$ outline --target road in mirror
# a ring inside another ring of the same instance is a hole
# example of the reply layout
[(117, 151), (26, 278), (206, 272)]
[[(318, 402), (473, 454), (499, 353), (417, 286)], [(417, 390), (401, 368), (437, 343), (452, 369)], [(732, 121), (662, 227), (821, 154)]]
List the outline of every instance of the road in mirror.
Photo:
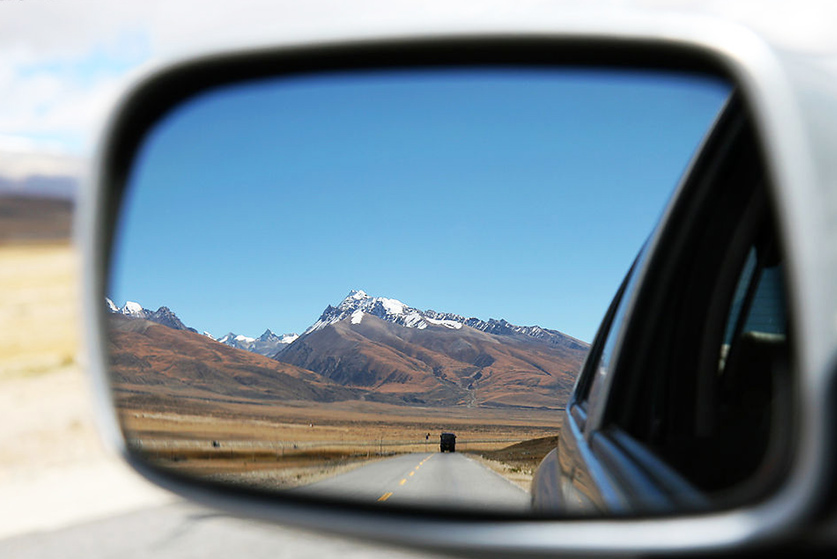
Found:
[(334, 74), (265, 80), (222, 87), (189, 100), (162, 119), (145, 140), (131, 172), (115, 238), (107, 297), (111, 380), (118, 409), (130, 448), (158, 467), (212, 481), (367, 502), (526, 513), (532, 472), (560, 435), (560, 415), (597, 326), (620, 281), (730, 92), (720, 81), (686, 75), (603, 70), (451, 68)]

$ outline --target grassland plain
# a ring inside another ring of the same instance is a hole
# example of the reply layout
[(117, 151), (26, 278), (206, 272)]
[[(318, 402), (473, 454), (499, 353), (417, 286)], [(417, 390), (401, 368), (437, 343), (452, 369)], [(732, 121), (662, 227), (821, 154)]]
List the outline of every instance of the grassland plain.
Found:
[[(480, 385), (480, 398), (462, 398), (462, 379), (439, 383), (436, 374), (419, 376), (418, 385), (408, 372), (375, 386), (343, 386), (331, 378), (308, 369), (224, 345), (202, 335), (140, 319), (110, 315), (109, 354), (114, 392), (131, 449), (160, 467), (182, 474), (272, 489), (294, 488), (333, 475), (362, 462), (396, 454), (438, 450), (440, 432), (455, 431), (459, 451), (491, 451), (534, 438), (556, 435), (566, 382), (539, 388), (541, 377), (564, 378), (568, 364), (535, 343), (545, 354), (514, 353), (528, 357), (497, 365), (504, 374), (490, 375), (496, 386), (489, 390)], [(381, 378), (391, 379), (392, 364), (348, 359), (346, 367), (363, 377), (369, 366), (383, 367)], [(380, 345), (366, 346), (358, 343), (332, 357), (337, 363), (363, 346), (366, 353), (397, 353)], [(468, 360), (455, 360), (442, 350), (438, 361), (450, 361), (454, 379), (462, 369), (473, 372)], [(504, 347), (496, 338), (477, 330), (465, 345), (484, 343)], [(410, 334), (411, 330), (375, 319), (374, 326)], [(427, 368), (424, 362), (408, 358), (406, 367)], [(546, 372), (551, 358), (561, 361), (553, 373)], [(520, 477), (520, 468), (512, 466), (500, 471)], [(453, 334), (443, 329), (434, 334), (434, 341)], [(500, 396), (518, 395), (510, 405)]]
[(68, 242), (32, 242), (13, 244), (0, 244), (0, 379), (4, 380), (18, 376), (30, 376), (71, 366), (75, 363), (79, 345), (78, 304), (78, 260), (76, 252)]
[(527, 491), (530, 490), (534, 472), (545, 456), (553, 449), (557, 447), (559, 434), (550, 436), (531, 439), (496, 449), (480, 450), (472, 452), (479, 460), (492, 469)]
[[(358, 466), (367, 461), (408, 452), (438, 452), (440, 432), (453, 430), (457, 435), (457, 450), (497, 459), (506, 456), (489, 454), (524, 441), (554, 437), (560, 428), (558, 413), (554, 410), (447, 407), (415, 407), (358, 401), (326, 403), (298, 402), (278, 402), (270, 406), (213, 402), (197, 403), (193, 401), (188, 410), (168, 405), (121, 408), (122, 419), (133, 447), (161, 467), (211, 480), (231, 482), (267, 489), (284, 489), (308, 484)], [(495, 470), (523, 486), (533, 467), (522, 468), (515, 462), (505, 466), (495, 465)], [(539, 461), (548, 449), (538, 457), (530, 457), (530, 461)]]

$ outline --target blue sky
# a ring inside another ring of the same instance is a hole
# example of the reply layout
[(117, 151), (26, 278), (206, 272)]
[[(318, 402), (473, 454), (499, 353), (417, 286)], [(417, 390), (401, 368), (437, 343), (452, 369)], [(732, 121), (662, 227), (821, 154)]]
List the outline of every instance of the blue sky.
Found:
[(336, 304), (353, 289), (398, 299), (414, 307), (554, 328), (589, 342), (615, 290), (730, 91), (725, 83), (687, 76), (572, 70), (438, 70), (322, 76), (245, 84), (202, 95), (170, 114), (148, 137), (130, 180), (130, 191), (118, 237), (110, 295), (118, 305), (132, 299), (151, 309), (166, 304), (187, 324), (218, 336), (230, 331), (255, 337), (268, 328), (278, 332), (300, 332), (314, 322), (327, 304)]

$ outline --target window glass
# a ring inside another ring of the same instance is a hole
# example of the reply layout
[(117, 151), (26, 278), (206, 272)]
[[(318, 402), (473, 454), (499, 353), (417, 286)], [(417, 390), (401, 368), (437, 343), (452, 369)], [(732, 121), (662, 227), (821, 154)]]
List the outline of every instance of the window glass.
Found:
[(728, 347), (735, 333), (735, 329), (740, 317), (741, 311), (747, 295), (747, 292), (756, 269), (756, 251), (753, 246), (749, 252), (735, 291), (724, 335), (724, 345)]
[[(758, 262), (758, 253), (755, 246), (750, 249), (736, 288), (726, 326), (720, 360), (719, 370), (724, 370), (731, 346), (735, 340), (756, 333), (778, 335), (786, 335), (787, 325), (781, 263), (775, 263), (767, 268)], [(781, 342), (783, 338), (774, 338), (774, 342)]]
[(602, 350), (595, 367), (587, 399), (588, 410), (597, 407), (603, 396), (605, 382), (613, 367), (614, 352), (619, 333), (624, 319), (630, 297), (636, 282), (635, 267), (632, 271), (619, 300), (618, 305), (613, 315)]
[[(623, 371), (607, 382), (620, 397), (608, 399), (609, 408), (603, 420), (636, 443), (697, 490), (719, 502), (738, 503), (763, 493), (770, 484), (779, 482), (789, 454), (788, 427), (792, 419), (790, 349), (781, 253), (761, 171), (763, 164), (750, 128), (730, 128), (735, 141), (719, 146), (718, 160), (706, 168), (708, 190), (693, 202), (672, 210), (677, 217), (666, 234), (667, 259), (653, 262), (651, 278), (644, 283), (631, 337), (625, 341), (631, 352), (618, 358)], [(600, 378), (607, 378), (615, 340), (608, 340), (603, 352)]]
[(783, 281), (780, 264), (763, 269), (743, 331), (748, 332), (759, 332), (775, 334), (786, 334), (786, 317)]

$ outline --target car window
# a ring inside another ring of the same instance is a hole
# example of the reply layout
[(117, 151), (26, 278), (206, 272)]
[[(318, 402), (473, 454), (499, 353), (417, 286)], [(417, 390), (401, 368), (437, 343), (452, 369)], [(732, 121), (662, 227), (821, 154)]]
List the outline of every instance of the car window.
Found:
[(636, 275), (632, 270), (626, 278), (626, 282), (619, 291), (615, 309), (610, 319), (607, 332), (602, 342), (601, 350), (593, 370), (586, 401), (586, 412), (594, 409), (601, 405), (607, 378), (614, 365), (614, 352), (620, 329), (623, 324), (631, 293), (636, 281)]
[(787, 330), (787, 319), (785, 301), (785, 291), (783, 277), (783, 268), (778, 264), (767, 266), (761, 270), (761, 274), (753, 300), (752, 307), (747, 315), (747, 319), (743, 331), (757, 331), (776, 334), (785, 334)]
[(732, 340), (747, 294), (748, 289), (752, 280), (752, 277), (755, 272), (756, 260), (756, 252), (753, 247), (749, 252), (735, 291), (728, 318), (724, 336), (724, 344), (728, 347)]
[[(661, 241), (660, 258), (651, 260), (628, 327), (623, 354), (611, 384), (602, 430), (627, 436), (645, 456), (655, 456), (660, 468), (675, 474), (718, 503), (741, 502), (765, 490), (782, 477), (781, 472), (787, 464), (792, 416), (790, 409), (790, 332), (785, 294), (783, 260), (769, 199), (762, 157), (747, 119), (739, 113), (737, 120), (725, 123), (725, 137), (709, 150), (696, 178), (692, 194), (683, 198)], [(645, 463), (643, 471), (654, 472), (659, 466)]]
[(601, 397), (605, 379), (612, 366), (613, 351), (618, 332), (623, 322), (628, 298), (626, 294), (635, 286), (636, 261), (622, 282), (607, 311), (586, 359), (578, 379), (578, 386), (575, 391), (578, 405), (586, 412), (597, 405)]
[(787, 319), (785, 307), (783, 268), (780, 263), (767, 264), (759, 261), (757, 247), (752, 247), (749, 252), (736, 289), (726, 326), (719, 364), (719, 374), (724, 375), (726, 368), (726, 360), (733, 343), (748, 335), (762, 334), (762, 339), (783, 340), (787, 332)]

